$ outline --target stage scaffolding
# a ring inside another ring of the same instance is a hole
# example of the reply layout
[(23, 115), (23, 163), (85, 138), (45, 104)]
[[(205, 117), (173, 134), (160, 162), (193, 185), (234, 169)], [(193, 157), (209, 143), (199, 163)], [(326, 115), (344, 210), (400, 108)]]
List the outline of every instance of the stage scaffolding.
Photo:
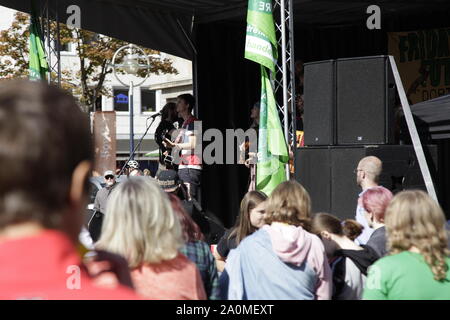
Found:
[[(294, 32), (293, 9), (293, 0), (274, 0), (273, 11), (278, 41), (278, 48), (282, 50), (276, 66), (277, 75), (274, 81), (274, 91), (281, 122), (284, 128), (284, 133), (287, 144), (291, 146), (295, 158), (296, 138), (296, 115), (295, 98), (296, 94), (295, 89), (295, 72), (294, 49)], [(289, 165), (286, 165), (286, 173), (288, 180), (290, 175), (289, 170)]]
[[(48, 83), (52, 83), (61, 86), (61, 71), (60, 50), (61, 46), (60, 37), (60, 31), (58, 15), (58, 1), (42, 0), (38, 2), (39, 4), (39, 13), (41, 24), (41, 28), (43, 35), (44, 47), (46, 54), (49, 68), (48, 79)], [(52, 21), (56, 22), (55, 30), (52, 30), (51, 25)]]

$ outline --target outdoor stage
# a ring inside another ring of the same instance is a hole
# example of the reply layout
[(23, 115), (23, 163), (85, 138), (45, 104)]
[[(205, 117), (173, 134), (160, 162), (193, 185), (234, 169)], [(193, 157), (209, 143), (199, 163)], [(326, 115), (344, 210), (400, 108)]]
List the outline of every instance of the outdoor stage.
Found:
[[(260, 98), (260, 77), (258, 65), (244, 58), (247, 1), (238, 0), (230, 1), (154, 1), (150, 0), (134, 1), (118, 1), (73, 0), (58, 2), (58, 14), (63, 22), (67, 16), (66, 7), (74, 3), (80, 6), (82, 15), (82, 28), (112, 36), (144, 46), (190, 59), (194, 61), (194, 76), (195, 94), (198, 101), (197, 117), (203, 120), (203, 129), (216, 128), (224, 132), (228, 128), (248, 128), (250, 107)], [(366, 25), (368, 3), (348, 0), (332, 2), (298, 0), (293, 2), (292, 18), (294, 22), (293, 38), (295, 60), (300, 59), (307, 62), (331, 59), (389, 54), (388, 33), (450, 27), (450, 2), (434, 1), (417, 1), (413, 3), (402, 1), (378, 1), (382, 17), (380, 30), (369, 30)], [(220, 218), (228, 228), (233, 223), (238, 211), (239, 203), (247, 188), (248, 171), (243, 165), (212, 165), (204, 167), (203, 178), (203, 206)], [(439, 177), (437, 188), (441, 205), (449, 216), (450, 205), (450, 170), (450, 139), (433, 140), (438, 149)], [(1, 5), (29, 12), (29, 1), (0, 0)], [(54, 8), (55, 1), (40, 1)]]

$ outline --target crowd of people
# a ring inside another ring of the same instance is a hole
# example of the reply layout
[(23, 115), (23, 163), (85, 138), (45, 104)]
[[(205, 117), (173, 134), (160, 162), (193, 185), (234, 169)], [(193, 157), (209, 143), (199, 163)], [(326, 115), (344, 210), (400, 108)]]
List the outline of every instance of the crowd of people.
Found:
[[(402, 191), (394, 196), (388, 189), (378, 185), (378, 178), (382, 170), (381, 160), (373, 156), (362, 159), (355, 169), (356, 181), (362, 188), (356, 208), (355, 219), (342, 220), (329, 213), (312, 213), (309, 192), (298, 182), (291, 180), (282, 183), (268, 196), (259, 191), (249, 191), (243, 198), (235, 226), (228, 230), (216, 246), (210, 246), (189, 212), (189, 203), (197, 196), (199, 172), (185, 171), (195, 186), (186, 192), (174, 170), (161, 170), (156, 179), (139, 175), (116, 183), (112, 170), (104, 173), (106, 187), (98, 192), (96, 206), (104, 215), (98, 239), (87, 245), (80, 237), (87, 232), (84, 217), (88, 197), (86, 184), (93, 165), (93, 150), (88, 119), (68, 93), (43, 83), (16, 80), (1, 82), (0, 89), (0, 162), (9, 169), (0, 171), (0, 299), (186, 299), (191, 300), (238, 299), (353, 300), (366, 299), (450, 299), (450, 256), (445, 216), (440, 206), (423, 191), (414, 190)], [(188, 104), (182, 108), (185, 120), (192, 119), (186, 114), (192, 110)], [(190, 136), (185, 136), (178, 144), (189, 144)]]

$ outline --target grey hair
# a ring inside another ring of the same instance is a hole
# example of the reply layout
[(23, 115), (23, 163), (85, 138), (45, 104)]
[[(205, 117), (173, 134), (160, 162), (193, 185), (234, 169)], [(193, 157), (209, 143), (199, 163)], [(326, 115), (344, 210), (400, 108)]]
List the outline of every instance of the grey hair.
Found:
[(128, 261), (130, 268), (135, 268), (144, 263), (157, 263), (175, 258), (178, 254), (178, 250), (183, 246), (181, 227), (179, 221), (172, 209), (171, 204), (166, 194), (153, 179), (145, 177), (134, 177), (120, 183), (114, 190), (109, 198), (102, 229), (102, 233), (96, 247), (124, 256)]

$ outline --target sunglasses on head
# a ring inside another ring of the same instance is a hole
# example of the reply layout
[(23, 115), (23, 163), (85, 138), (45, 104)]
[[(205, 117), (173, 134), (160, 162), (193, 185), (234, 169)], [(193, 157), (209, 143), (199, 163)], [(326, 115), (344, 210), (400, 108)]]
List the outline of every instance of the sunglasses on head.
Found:
[(107, 180), (112, 179), (114, 179), (114, 176), (112, 175), (109, 175), (105, 176), (106, 181)]

